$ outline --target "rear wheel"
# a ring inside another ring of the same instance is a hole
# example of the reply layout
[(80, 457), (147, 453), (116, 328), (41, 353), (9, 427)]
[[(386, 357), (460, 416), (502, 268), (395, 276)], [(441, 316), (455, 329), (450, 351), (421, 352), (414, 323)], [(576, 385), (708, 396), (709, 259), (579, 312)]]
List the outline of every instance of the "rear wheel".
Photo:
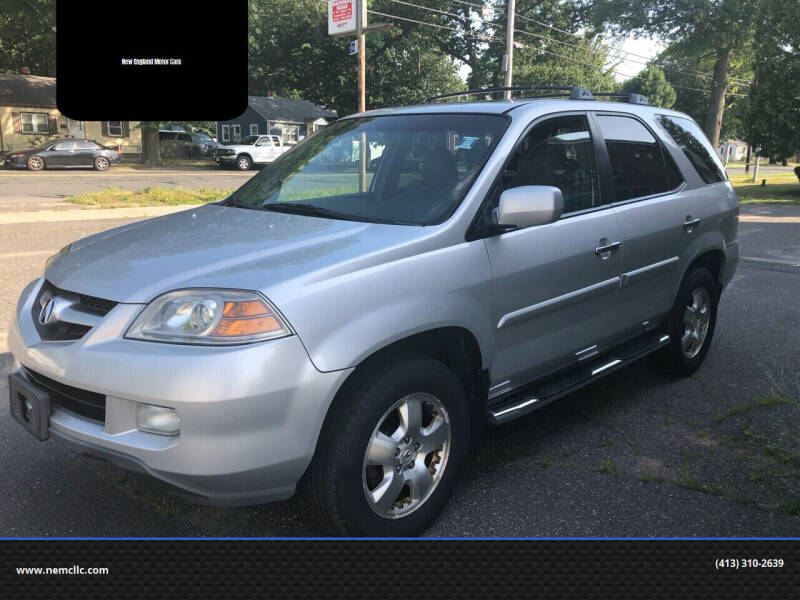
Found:
[(94, 161), (94, 166), (95, 170), (102, 171), (108, 169), (110, 165), (110, 161), (106, 157), (102, 156), (97, 156)]
[(236, 166), (238, 170), (246, 171), (251, 169), (252, 165), (252, 161), (248, 156), (244, 155), (239, 155), (236, 160)]
[(34, 155), (28, 158), (27, 163), (27, 168), (32, 171), (40, 171), (45, 168), (45, 164), (44, 159), (39, 156)]
[(703, 362), (711, 343), (715, 327), (718, 299), (718, 288), (711, 272), (704, 267), (696, 267), (686, 275), (681, 285), (675, 305), (665, 321), (665, 330), (670, 336), (670, 342), (666, 347), (654, 355), (653, 364), (660, 370), (679, 375), (689, 375), (695, 372)]
[(409, 536), (419, 534), (438, 516), (452, 492), (469, 447), (468, 407), (464, 388), (453, 372), (440, 362), (425, 356), (409, 355), (380, 364), (380, 368), (372, 368), (347, 388), (327, 422), (307, 479), (308, 489), (314, 509), (323, 524), (337, 534), (364, 536)]

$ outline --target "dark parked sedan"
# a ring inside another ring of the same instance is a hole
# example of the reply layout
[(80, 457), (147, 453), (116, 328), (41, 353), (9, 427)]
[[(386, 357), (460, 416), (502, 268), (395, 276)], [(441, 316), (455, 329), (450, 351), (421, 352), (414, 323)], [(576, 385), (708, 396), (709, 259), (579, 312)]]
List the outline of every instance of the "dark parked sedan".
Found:
[(97, 170), (103, 171), (113, 164), (118, 164), (120, 160), (119, 149), (107, 147), (90, 140), (70, 139), (65, 139), (52, 142), (43, 147), (9, 153), (6, 163), (15, 168), (26, 168), (33, 171), (39, 171), (46, 168), (79, 168), (92, 167)]

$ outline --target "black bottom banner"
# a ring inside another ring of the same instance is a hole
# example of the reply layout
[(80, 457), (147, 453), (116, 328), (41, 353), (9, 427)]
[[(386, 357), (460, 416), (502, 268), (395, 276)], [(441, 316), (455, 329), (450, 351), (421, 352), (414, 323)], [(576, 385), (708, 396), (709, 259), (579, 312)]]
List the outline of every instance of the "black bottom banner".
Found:
[(0, 540), (0, 597), (9, 599), (36, 598), (156, 599), (185, 597), (202, 599), (243, 597), (282, 598), (400, 599), (405, 598), (497, 598), (502, 599), (557, 598), (730, 598), (767, 599), (795, 598), (800, 588), (800, 543), (791, 540), (242, 540)]

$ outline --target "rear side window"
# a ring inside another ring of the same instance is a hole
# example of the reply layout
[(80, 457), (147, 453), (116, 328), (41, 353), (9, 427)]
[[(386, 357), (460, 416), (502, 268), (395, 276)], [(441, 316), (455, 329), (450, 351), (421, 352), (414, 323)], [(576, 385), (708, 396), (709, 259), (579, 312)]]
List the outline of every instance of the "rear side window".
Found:
[(660, 124), (679, 146), (705, 183), (716, 183), (726, 179), (725, 173), (711, 145), (697, 124), (686, 118), (663, 115), (659, 115), (657, 119)]
[(600, 115), (596, 119), (606, 144), (611, 165), (615, 202), (663, 193), (675, 188), (681, 183), (681, 177), (670, 158), (663, 150), (660, 143), (644, 125), (632, 117)]

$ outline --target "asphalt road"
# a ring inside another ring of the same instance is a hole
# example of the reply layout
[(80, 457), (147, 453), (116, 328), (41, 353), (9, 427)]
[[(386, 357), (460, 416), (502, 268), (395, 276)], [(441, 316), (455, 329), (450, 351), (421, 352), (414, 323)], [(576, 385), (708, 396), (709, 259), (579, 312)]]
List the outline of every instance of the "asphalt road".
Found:
[[(691, 378), (675, 380), (652, 371), (644, 361), (537, 412), (490, 433), (484, 445), (472, 455), (451, 502), (428, 535), (451, 536), (800, 536), (800, 321), (797, 307), (800, 287), (800, 257), (800, 222), (742, 222), (740, 229), (743, 254), (756, 260), (744, 260), (721, 302), (717, 330), (706, 364)], [(12, 356), (0, 345), (0, 536), (292, 536), (321, 534), (299, 499), (258, 507), (216, 508), (197, 506), (170, 495), (148, 479), (69, 452), (54, 442), (38, 443), (11, 420), (5, 400)], [(0, 340), (5, 341), (9, 313), (20, 289), (40, 272), (46, 256), (71, 240), (123, 222), (97, 221), (0, 225)], [(746, 212), (768, 218), (788, 216), (787, 208), (749, 207)]]
[(201, 188), (236, 189), (259, 171), (255, 170), (244, 172), (218, 168), (169, 170), (136, 170), (113, 167), (105, 172), (86, 170), (28, 172), (23, 170), (0, 170), (0, 212), (12, 212), (28, 210), (65, 210), (76, 207), (63, 202), (64, 198), (81, 193), (97, 191), (114, 186), (136, 191), (151, 187), (196, 189)]

